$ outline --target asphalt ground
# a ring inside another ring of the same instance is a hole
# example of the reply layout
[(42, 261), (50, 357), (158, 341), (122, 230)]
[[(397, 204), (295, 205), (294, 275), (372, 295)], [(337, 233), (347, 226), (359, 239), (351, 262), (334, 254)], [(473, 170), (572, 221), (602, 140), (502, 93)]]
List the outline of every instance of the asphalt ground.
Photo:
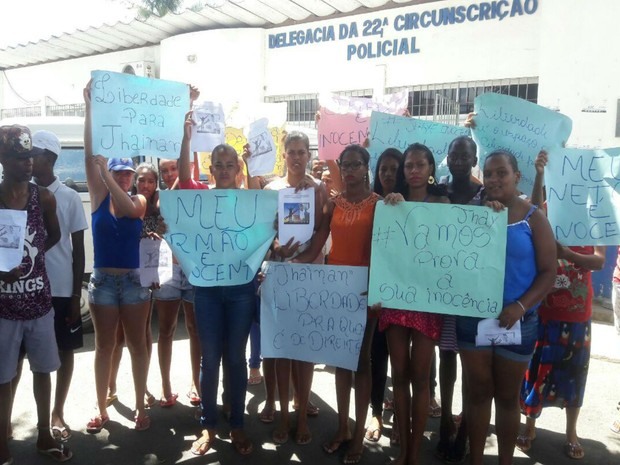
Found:
[[(329, 465), (341, 463), (342, 454), (327, 455), (320, 446), (336, 431), (337, 419), (333, 369), (320, 365), (316, 367), (311, 399), (320, 409), (319, 416), (308, 421), (314, 437), (310, 444), (300, 447), (292, 441), (284, 445), (275, 445), (270, 436), (275, 425), (266, 425), (257, 420), (264, 401), (264, 388), (262, 384), (248, 387), (247, 406), (245, 420), (247, 434), (254, 441), (254, 453), (244, 458), (234, 451), (229, 439), (227, 425), (223, 417), (219, 425), (219, 439), (204, 457), (193, 456), (189, 450), (201, 428), (195, 417), (196, 408), (191, 406), (186, 395), (190, 382), (188, 354), (189, 346), (183, 323), (179, 321), (173, 352), (172, 375), (173, 389), (180, 394), (177, 404), (168, 410), (156, 406), (150, 409), (152, 425), (149, 431), (137, 432), (133, 430), (133, 392), (129, 354), (125, 350), (118, 379), (118, 400), (109, 410), (111, 420), (103, 431), (96, 435), (86, 433), (85, 426), (90, 417), (96, 414), (93, 371), (94, 339), (92, 334), (85, 335), (85, 347), (76, 353), (74, 378), (65, 411), (65, 419), (74, 432), (68, 444), (75, 455), (70, 463), (89, 465), (154, 465), (179, 463), (194, 464), (267, 464), (274, 465), (296, 463)], [(613, 420), (620, 417), (615, 407), (620, 399), (620, 338), (608, 323), (593, 323), (592, 358), (584, 404), (578, 424), (578, 431), (585, 453), (583, 464), (620, 465), (620, 436), (608, 429)], [(36, 453), (36, 413), (32, 390), (32, 377), (26, 362), (13, 413), (14, 438), (9, 443), (16, 465), (36, 465), (53, 463), (50, 459)], [(559, 465), (576, 463), (563, 454), (565, 412), (556, 408), (545, 409), (537, 424), (537, 438), (527, 455), (516, 450), (514, 461), (516, 465)], [(384, 412), (384, 434), (378, 443), (367, 443), (361, 464), (385, 464), (397, 455), (398, 450), (388, 444), (393, 420), (390, 412)], [(428, 418), (420, 463), (433, 465), (443, 463), (434, 457), (439, 420)], [(497, 444), (492, 418), (485, 454), (485, 463), (497, 464)], [(158, 396), (160, 383), (159, 367), (155, 356), (151, 362), (148, 387)], [(456, 395), (453, 410), (455, 414), (460, 412), (460, 397)], [(157, 331), (155, 322), (153, 329), (156, 341)], [(457, 394), (460, 389), (460, 379), (456, 385)], [(295, 424), (294, 413), (290, 423)], [(154, 344), (153, 355), (158, 352)]]

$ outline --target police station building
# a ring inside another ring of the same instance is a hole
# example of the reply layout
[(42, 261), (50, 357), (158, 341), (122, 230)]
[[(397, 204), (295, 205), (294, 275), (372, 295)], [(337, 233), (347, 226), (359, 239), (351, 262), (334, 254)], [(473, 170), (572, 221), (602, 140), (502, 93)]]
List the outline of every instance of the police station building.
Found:
[(121, 24), (97, 27), (0, 49), (0, 108), (2, 117), (81, 114), (81, 91), (92, 69), (123, 71), (191, 83), (201, 88), (201, 98), (219, 101), (228, 109), (256, 102), (286, 102), (288, 123), (313, 127), (319, 94), (328, 91), (353, 96), (375, 96), (407, 89), (411, 116), (455, 123), (472, 111), (475, 96), (491, 91), (520, 97), (568, 115), (574, 122), (568, 146), (605, 147), (620, 145), (619, 107), (620, 103), (620, 36), (616, 32), (620, 9), (619, 0), (445, 0), (441, 1), (405, 0), (275, 0), (267, 2), (248, 0), (206, 0), (204, 10)]

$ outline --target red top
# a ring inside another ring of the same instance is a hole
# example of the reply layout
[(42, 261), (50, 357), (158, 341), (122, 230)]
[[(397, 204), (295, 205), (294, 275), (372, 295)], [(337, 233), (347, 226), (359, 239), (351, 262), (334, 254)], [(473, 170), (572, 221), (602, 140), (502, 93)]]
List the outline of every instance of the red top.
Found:
[(341, 194), (332, 200), (335, 204), (330, 225), (332, 240), (332, 246), (328, 256), (328, 264), (333, 265), (362, 266), (369, 266), (370, 262), (373, 222), (375, 206), (380, 196), (373, 193), (359, 203), (348, 202)]
[[(538, 309), (539, 316), (543, 322), (549, 320), (572, 322), (585, 322), (591, 318), (593, 291), (591, 280), (591, 271), (580, 267), (564, 259), (559, 259), (556, 274), (556, 281), (552, 290), (545, 298)], [(594, 253), (594, 247), (590, 246), (582, 247), (568, 247), (577, 253), (590, 255)]]
[(181, 189), (210, 189), (207, 185), (192, 179), (190, 179), (186, 181), (179, 181), (178, 185), (180, 190)]

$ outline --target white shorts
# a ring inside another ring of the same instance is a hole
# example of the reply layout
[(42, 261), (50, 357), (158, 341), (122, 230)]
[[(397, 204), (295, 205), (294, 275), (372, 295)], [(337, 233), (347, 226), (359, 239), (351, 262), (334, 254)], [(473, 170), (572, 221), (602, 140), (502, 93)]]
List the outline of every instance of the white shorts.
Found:
[(38, 373), (50, 373), (60, 368), (60, 363), (54, 327), (54, 313), (51, 309), (46, 315), (34, 320), (9, 320), (0, 318), (0, 354), (2, 354), (2, 363), (0, 363), (0, 384), (9, 383), (16, 375), (22, 343), (32, 371)]

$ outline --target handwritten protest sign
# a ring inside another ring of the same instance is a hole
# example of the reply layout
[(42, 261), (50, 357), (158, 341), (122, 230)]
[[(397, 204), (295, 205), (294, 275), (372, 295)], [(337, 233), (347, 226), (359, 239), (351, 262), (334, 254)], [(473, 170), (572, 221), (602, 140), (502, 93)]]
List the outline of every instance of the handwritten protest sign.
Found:
[(275, 236), (274, 222), (276, 217), (278, 194), (274, 191), (242, 190), (174, 190), (161, 192), (160, 197), (161, 213), (168, 227), (166, 239), (192, 285), (206, 287), (244, 284), (252, 280)]
[(21, 264), (25, 253), (24, 248), (27, 220), (27, 212), (22, 210), (0, 209), (0, 271), (6, 272), (10, 271)]
[[(398, 115), (402, 115), (408, 107), (408, 91), (404, 90), (391, 94), (387, 94), (379, 98), (373, 97), (352, 97), (329, 93), (324, 93), (319, 96), (319, 103), (321, 108), (329, 111), (335, 114), (355, 114), (364, 117), (369, 117), (372, 111), (376, 111)], [(322, 119), (323, 113), (320, 114)]]
[(488, 154), (499, 149), (508, 150), (516, 156), (521, 173), (520, 190), (529, 196), (532, 191), (535, 174), (534, 162), (541, 149), (549, 150), (554, 147), (560, 147), (567, 142), (572, 130), (572, 120), (567, 116), (519, 98), (495, 93), (486, 93), (474, 98), (474, 110), (477, 114), (474, 119), (475, 127), (472, 131), (472, 136), (477, 144), (479, 164), (483, 166)]
[(420, 203), (416, 202), (402, 202), (394, 206), (377, 203), (374, 221), (370, 271), (369, 304), (381, 302), (383, 307), (480, 317), (493, 317), (499, 315), (502, 309), (506, 245), (507, 212), (496, 213), (488, 207)]
[[(414, 143), (420, 143), (426, 145), (433, 153), (436, 163), (436, 179), (448, 174), (447, 165), (441, 161), (447, 158), (449, 144), (456, 138), (460, 136), (469, 136), (471, 132), (468, 128), (429, 121), (392, 115), (379, 112), (373, 112), (370, 119), (369, 135), (370, 143), (369, 151), (371, 156), (370, 170), (374, 173), (378, 158), (385, 149), (392, 147), (404, 152), (408, 146)], [(438, 169), (443, 165), (443, 172)]]
[(192, 127), (191, 152), (211, 152), (216, 146), (225, 142), (225, 120), (224, 111), (221, 104), (207, 101), (202, 103), (194, 108), (192, 118), (195, 123)]
[(179, 158), (185, 115), (189, 108), (189, 94), (188, 85), (176, 82), (140, 77), (128, 74), (105, 71), (91, 71), (92, 129), (93, 153), (111, 157), (153, 156), (163, 158)]
[(557, 240), (564, 245), (570, 246), (603, 245), (620, 245), (620, 148), (591, 150), (555, 148), (549, 151), (549, 161), (545, 171), (548, 206), (548, 217)]
[(337, 159), (344, 148), (351, 144), (357, 144), (362, 145), (368, 136), (368, 132), (369, 118), (360, 116), (355, 114), (342, 114), (332, 113), (328, 111), (321, 111), (321, 117), (319, 121), (317, 134), (318, 140), (318, 148), (319, 158), (323, 160), (333, 160)]
[(273, 171), (275, 165), (276, 153), (277, 151), (275, 142), (268, 127), (269, 122), (266, 118), (262, 118), (250, 124), (247, 137), (250, 148), (250, 157), (247, 162), (249, 171), (251, 176), (257, 176), (269, 174)]
[(264, 357), (275, 358), (279, 357), (324, 364), (356, 371), (367, 318), (367, 298), (361, 294), (367, 290), (368, 268), (362, 267), (313, 265), (269, 262), (265, 271), (266, 276), (261, 288), (261, 352)]
[(157, 240), (153, 240), (149, 238), (144, 238), (140, 240), (139, 250), (140, 260), (140, 282), (142, 286), (149, 287), (153, 284), (163, 284), (173, 279), (173, 261), (172, 252), (166, 241)]

